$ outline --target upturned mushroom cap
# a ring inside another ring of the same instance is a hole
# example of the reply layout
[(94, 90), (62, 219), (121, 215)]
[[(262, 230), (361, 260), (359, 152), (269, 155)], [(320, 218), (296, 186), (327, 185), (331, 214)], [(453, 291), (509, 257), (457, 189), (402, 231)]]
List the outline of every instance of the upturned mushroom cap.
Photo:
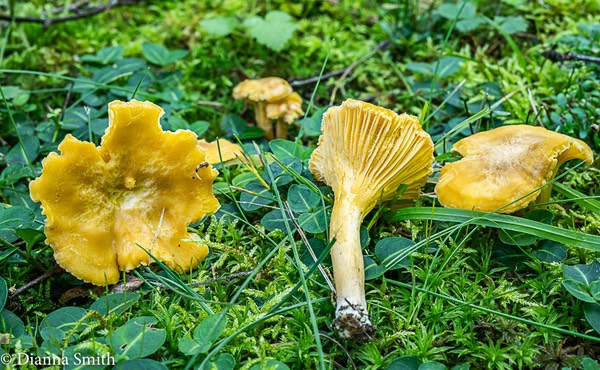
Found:
[[(205, 155), (205, 161), (211, 164), (217, 164), (221, 163), (221, 158), (223, 162), (226, 162), (243, 156), (243, 152), (239, 145), (233, 143), (225, 139), (222, 138), (217, 140), (219, 141), (208, 142), (203, 139), (198, 141), (198, 146), (204, 151)], [(220, 150), (220, 156), (219, 153), (219, 148)]]
[(255, 80), (244, 80), (233, 89), (233, 98), (239, 100), (246, 99), (252, 102), (273, 102), (284, 98), (293, 92), (292, 88), (286, 80), (278, 77), (269, 77)]
[(363, 208), (366, 215), (378, 202), (392, 199), (400, 185), (404, 184), (408, 186), (399, 199), (412, 200), (419, 196), (421, 187), (426, 183), (428, 176), (432, 171), (431, 165), (433, 161), (433, 144), (431, 138), (419, 125), (418, 118), (404, 113), (399, 115), (390, 110), (357, 100), (348, 99), (340, 106), (329, 108), (323, 116), (322, 134), (319, 139), (318, 147), (312, 154), (309, 166), (316, 180), (324, 182), (332, 187), (336, 197), (353, 194), (355, 203)]
[(58, 148), (61, 154), (53, 153), (43, 160), (42, 175), (30, 183), (30, 195), (33, 200), (42, 202), (43, 213), (47, 218), (45, 224), (46, 241), (54, 250), (56, 262), (79, 279), (98, 285), (117, 283), (121, 271), (128, 271), (140, 265), (146, 265), (154, 261), (140, 246), (171, 268), (183, 272), (195, 267), (207, 254), (207, 247), (194, 240), (194, 235), (187, 232), (187, 225), (215, 212), (220, 205), (212, 193), (212, 183), (218, 172), (209, 166), (196, 169), (205, 159), (203, 151), (198, 147), (196, 134), (190, 131), (163, 132), (158, 121), (165, 112), (155, 104), (133, 100), (127, 103), (116, 101), (109, 104), (109, 125), (99, 147), (67, 135)]
[(280, 100), (266, 104), (266, 114), (269, 119), (281, 119), (288, 124), (292, 124), (299, 117), (304, 113), (302, 109), (302, 97), (297, 93), (295, 92)]
[(591, 165), (593, 161), (593, 153), (589, 146), (580, 140), (539, 127), (524, 125), (509, 125), (473, 135), (459, 141), (453, 146), (452, 151), (460, 154), (463, 158), (456, 162), (445, 165), (441, 171), (438, 183), (435, 189), (440, 203), (446, 207), (507, 213), (511, 213), (521, 209), (532, 203), (545, 192), (549, 198), (550, 186), (538, 189), (554, 178), (559, 166), (570, 159), (580, 159)]

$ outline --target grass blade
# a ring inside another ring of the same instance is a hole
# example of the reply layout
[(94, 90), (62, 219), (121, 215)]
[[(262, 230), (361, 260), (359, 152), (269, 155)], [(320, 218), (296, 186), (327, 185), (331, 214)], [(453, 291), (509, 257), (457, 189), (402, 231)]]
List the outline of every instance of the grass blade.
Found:
[(423, 293), (428, 294), (441, 299), (491, 314), (526, 324), (543, 328), (558, 332), (567, 335), (582, 338), (596, 342), (600, 342), (600, 338), (595, 336), (588, 335), (580, 333), (554, 326), (523, 318), (501, 312), (457, 299), (452, 297), (437, 293), (402, 282), (392, 280), (388, 280), (388, 283), (408, 289), (414, 289)]
[(553, 189), (566, 198), (571, 199), (576, 203), (583, 208), (596, 213), (600, 214), (600, 201), (593, 199), (588, 199), (588, 196), (566, 185), (562, 184), (558, 182), (553, 183), (554, 188)]
[(388, 213), (385, 218), (388, 221), (395, 222), (403, 220), (431, 220), (469, 224), (498, 228), (534, 235), (538, 237), (577, 247), (595, 251), (600, 251), (600, 236), (596, 236), (583, 233), (576, 231), (568, 230), (519, 217), (501, 214), (436, 207), (416, 207), (414, 208), (408, 208)]

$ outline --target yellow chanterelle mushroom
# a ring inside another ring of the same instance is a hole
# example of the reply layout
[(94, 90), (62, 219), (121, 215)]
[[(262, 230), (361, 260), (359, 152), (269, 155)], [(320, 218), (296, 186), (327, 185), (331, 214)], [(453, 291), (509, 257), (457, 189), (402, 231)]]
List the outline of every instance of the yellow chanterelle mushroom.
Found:
[(239, 158), (243, 156), (243, 152), (240, 146), (225, 139), (220, 138), (218, 141), (208, 142), (204, 139), (198, 140), (198, 145), (205, 153), (205, 161), (213, 165)]
[(46, 241), (53, 248), (56, 262), (79, 279), (98, 285), (117, 283), (121, 271), (128, 271), (140, 265), (150, 264), (153, 260), (144, 249), (172, 269), (185, 273), (196, 266), (207, 254), (208, 248), (194, 239), (194, 235), (187, 232), (188, 225), (218, 210), (219, 204), (212, 191), (212, 183), (218, 173), (210, 166), (198, 166), (205, 161), (204, 153), (197, 143), (197, 135), (190, 131), (164, 132), (158, 122), (164, 111), (153, 103), (133, 100), (129, 102), (115, 101), (109, 104), (109, 125), (99, 147), (68, 135), (58, 147), (61, 154), (53, 153), (43, 160), (42, 175), (30, 184), (31, 199), (42, 203), (43, 213), (46, 217), (45, 227)]
[(240, 100), (244, 99), (253, 105), (256, 123), (264, 132), (267, 139), (274, 139), (274, 133), (271, 119), (267, 117), (267, 104), (282, 100), (293, 92), (292, 88), (288, 82), (281, 78), (275, 77), (269, 77), (255, 80), (247, 80), (243, 81), (234, 88), (233, 93), (234, 99)]
[[(322, 122), (322, 131), (317, 148), (312, 154), (309, 167), (317, 180), (325, 182), (332, 187), (335, 197), (330, 224), (330, 238), (335, 239), (331, 252), (337, 298), (336, 315), (333, 326), (343, 338), (359, 342), (371, 340), (376, 327), (371, 324), (367, 309), (364, 287), (364, 265), (360, 242), (360, 226), (365, 216), (380, 202), (395, 198), (410, 200), (417, 198), (430, 173), (433, 160), (433, 144), (431, 138), (420, 126), (417, 118), (406, 114), (398, 115), (392, 111), (357, 100), (347, 100), (340, 106), (332, 107), (325, 112)], [(398, 194), (398, 189), (403, 184), (407, 186), (402, 194)]]
[(302, 99), (300, 95), (295, 92), (282, 99), (271, 103), (266, 104), (266, 114), (269, 119), (277, 120), (276, 123), (276, 137), (279, 138), (287, 139), (288, 127), (290, 125), (304, 113), (301, 107), (302, 105)]
[(484, 211), (497, 211), (503, 213), (512, 213), (534, 203), (543, 203), (548, 201), (551, 193), (551, 185), (542, 186), (554, 178), (560, 166), (565, 162), (572, 159), (580, 159), (591, 165), (593, 161), (593, 153), (589, 146), (580, 140), (539, 127), (524, 125), (509, 125), (473, 135), (459, 141), (453, 146), (452, 151), (460, 154), (463, 158), (456, 162), (445, 165), (442, 169), (435, 191), (441, 204), (445, 207)]

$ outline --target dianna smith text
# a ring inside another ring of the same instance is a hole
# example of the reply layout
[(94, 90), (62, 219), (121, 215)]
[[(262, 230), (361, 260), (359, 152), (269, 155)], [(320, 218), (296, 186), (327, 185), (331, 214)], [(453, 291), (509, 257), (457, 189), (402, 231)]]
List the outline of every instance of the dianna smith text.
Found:
[(72, 356), (66, 357), (63, 351), (62, 356), (53, 355), (43, 356), (34, 356), (24, 353), (20, 353), (12, 355), (11, 362), (16, 365), (54, 366), (59, 365), (61, 366), (72, 365), (78, 366), (83, 365), (104, 365), (115, 366), (115, 358), (110, 354), (104, 354), (100, 356), (90, 356), (75, 352)]

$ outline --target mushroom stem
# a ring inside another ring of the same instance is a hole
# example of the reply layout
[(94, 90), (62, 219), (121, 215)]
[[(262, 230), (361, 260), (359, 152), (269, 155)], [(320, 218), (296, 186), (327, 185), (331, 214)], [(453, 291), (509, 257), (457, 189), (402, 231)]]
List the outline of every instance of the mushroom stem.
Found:
[(331, 254), (337, 299), (336, 308), (336, 316), (333, 322), (333, 328), (339, 333), (340, 337), (357, 342), (363, 342), (370, 341), (375, 333), (376, 327), (370, 323), (367, 309), (364, 286), (364, 263), (360, 241), (360, 228), (364, 215), (361, 207), (354, 204), (353, 199), (348, 197), (340, 197), (334, 204), (330, 224), (330, 238), (335, 238), (335, 242), (331, 250)]
[(274, 138), (273, 126), (271, 120), (267, 117), (266, 108), (266, 102), (258, 101), (255, 106), (255, 119), (256, 123), (264, 132), (266, 139), (270, 140)]
[(288, 124), (281, 118), (279, 118), (276, 123), (276, 137), (279, 138), (287, 139), (288, 131)]

